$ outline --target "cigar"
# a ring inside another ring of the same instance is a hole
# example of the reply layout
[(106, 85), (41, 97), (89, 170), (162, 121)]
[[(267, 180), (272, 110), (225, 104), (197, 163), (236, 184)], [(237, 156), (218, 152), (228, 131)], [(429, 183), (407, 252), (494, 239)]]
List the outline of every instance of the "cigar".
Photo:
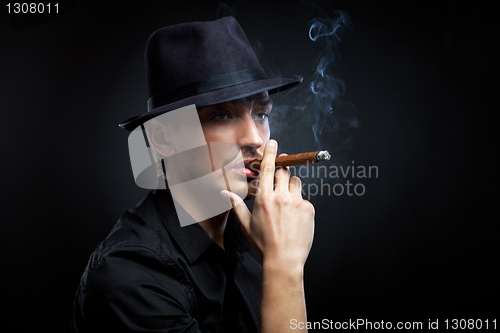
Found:
[[(331, 157), (328, 151), (324, 150), (322, 151), (308, 152), (290, 155), (276, 157), (275, 162), (275, 167), (281, 167), (299, 165), (304, 164), (315, 163), (329, 160)], [(250, 163), (249, 168), (255, 170), (260, 170), (260, 165), (262, 160), (256, 160)]]

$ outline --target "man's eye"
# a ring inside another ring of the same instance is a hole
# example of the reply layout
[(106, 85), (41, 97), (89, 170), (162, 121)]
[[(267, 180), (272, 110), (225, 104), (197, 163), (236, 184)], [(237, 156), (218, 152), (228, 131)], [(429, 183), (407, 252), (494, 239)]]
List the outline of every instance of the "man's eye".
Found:
[(214, 119), (218, 121), (222, 121), (227, 119), (229, 118), (229, 114), (228, 113), (220, 112), (216, 112), (215, 114), (214, 112), (213, 119)]
[(254, 113), (254, 118), (258, 119), (259, 120), (264, 120), (268, 119), (269, 115), (269, 113), (265, 112)]

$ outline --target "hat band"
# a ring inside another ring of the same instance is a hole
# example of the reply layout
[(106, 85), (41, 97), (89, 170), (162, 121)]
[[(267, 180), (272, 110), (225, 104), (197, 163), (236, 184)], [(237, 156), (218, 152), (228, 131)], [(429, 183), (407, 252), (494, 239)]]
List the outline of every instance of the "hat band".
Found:
[(266, 79), (266, 76), (264, 70), (260, 68), (251, 68), (240, 71), (211, 77), (176, 88), (162, 92), (151, 97), (148, 101), (148, 112), (155, 108), (165, 105), (196, 95), (206, 92), (252, 81)]

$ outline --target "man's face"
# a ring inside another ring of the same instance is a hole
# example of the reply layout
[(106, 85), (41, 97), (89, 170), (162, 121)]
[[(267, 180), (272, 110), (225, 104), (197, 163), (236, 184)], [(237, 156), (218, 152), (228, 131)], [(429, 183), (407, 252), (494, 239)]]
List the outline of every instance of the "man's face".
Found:
[(253, 198), (256, 194), (258, 182), (258, 172), (249, 169), (248, 164), (255, 159), (262, 159), (264, 148), (270, 137), (269, 123), (268, 118), (272, 108), (272, 101), (267, 92), (249, 97), (229, 102), (198, 108), (198, 113), (203, 131), (207, 142), (226, 142), (235, 143), (241, 149), (246, 168), (239, 171), (246, 174), (248, 193), (246, 199)]

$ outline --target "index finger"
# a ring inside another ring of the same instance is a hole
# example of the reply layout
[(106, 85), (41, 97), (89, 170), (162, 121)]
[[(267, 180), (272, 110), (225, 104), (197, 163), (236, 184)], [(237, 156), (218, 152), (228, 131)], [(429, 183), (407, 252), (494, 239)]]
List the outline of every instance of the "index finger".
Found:
[(264, 154), (261, 164), (260, 168), (259, 187), (262, 191), (273, 192), (273, 187), (275, 168), (275, 161), (277, 149), (277, 141), (270, 139), (265, 147)]

